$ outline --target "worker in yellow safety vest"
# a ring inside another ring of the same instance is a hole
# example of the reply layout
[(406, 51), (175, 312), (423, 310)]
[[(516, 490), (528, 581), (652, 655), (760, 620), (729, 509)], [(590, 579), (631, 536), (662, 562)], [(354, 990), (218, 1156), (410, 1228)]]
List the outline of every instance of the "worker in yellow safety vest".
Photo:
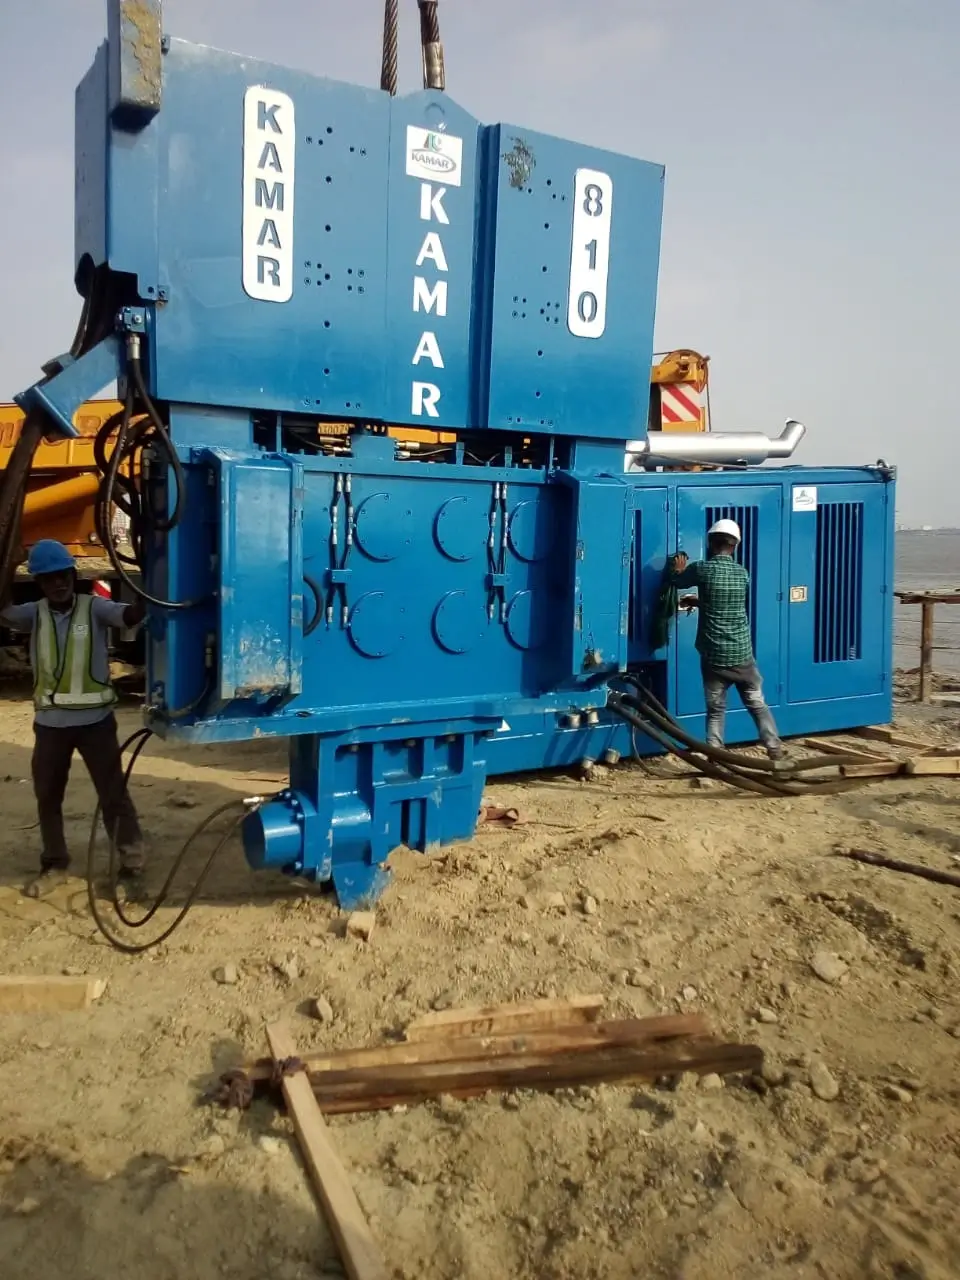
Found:
[(116, 839), (122, 878), (137, 879), (144, 867), (144, 844), (138, 817), (125, 783), (114, 708), (117, 698), (109, 676), (108, 632), (112, 628), (137, 628), (144, 619), (143, 603), (125, 604), (77, 592), (76, 564), (66, 547), (53, 540), (41, 540), (31, 548), (27, 566), (44, 596), (40, 601), (0, 608), (0, 621), (11, 629), (30, 634), (30, 653), (34, 679), (34, 745), (32, 771), (42, 843), (39, 876), (26, 887), (27, 895), (35, 897), (65, 878), (71, 861), (65, 838), (62, 807), (74, 751), (79, 753), (97, 790), (108, 835)]

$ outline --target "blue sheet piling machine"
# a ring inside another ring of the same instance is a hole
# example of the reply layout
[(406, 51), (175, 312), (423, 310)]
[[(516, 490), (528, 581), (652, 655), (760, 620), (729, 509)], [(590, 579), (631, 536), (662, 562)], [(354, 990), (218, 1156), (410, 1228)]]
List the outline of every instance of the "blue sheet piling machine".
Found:
[[(741, 524), (757, 656), (782, 733), (801, 734), (886, 721), (890, 715), (894, 474), (884, 465), (830, 469), (758, 465), (791, 454), (804, 429), (791, 421), (781, 438), (646, 432), (665, 170), (661, 166), (506, 124), (482, 125), (444, 93), (435, 4), (423, 3), (425, 90), (396, 97), (386, 56), (384, 88), (372, 91), (163, 35), (159, 0), (109, 0), (110, 32), (76, 94), (76, 281), (85, 309), (74, 347), (18, 400), (44, 432), (71, 435), (75, 407), (116, 377), (126, 405), (115, 450), (103, 449), (102, 507), (127, 510), (150, 602), (147, 723), (164, 738), (201, 743), (289, 736), (291, 785), (248, 817), (244, 835), (249, 861), (333, 884), (343, 906), (377, 895), (389, 851), (470, 838), (489, 776), (661, 748), (606, 710), (611, 684), (633, 671), (687, 730), (701, 733), (704, 708), (691, 618), (680, 615), (661, 648), (653, 624), (666, 556), (678, 548), (699, 557), (712, 521), (730, 515)], [(139, 452), (144, 482), (133, 489), (112, 461)], [(387, 425), (441, 432), (431, 443), (396, 440)], [(728, 718), (731, 740), (751, 739), (753, 726), (739, 707)]]

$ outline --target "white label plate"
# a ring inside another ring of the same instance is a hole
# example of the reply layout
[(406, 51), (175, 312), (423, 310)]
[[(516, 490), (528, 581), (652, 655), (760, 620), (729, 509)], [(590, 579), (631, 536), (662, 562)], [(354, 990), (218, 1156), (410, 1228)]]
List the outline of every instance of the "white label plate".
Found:
[(613, 180), (608, 174), (590, 169), (579, 169), (575, 175), (573, 224), (567, 322), (569, 331), (576, 338), (600, 338), (605, 331), (613, 193)]
[(794, 486), (792, 490), (792, 508), (794, 512), (816, 511), (818, 505), (817, 486)]
[(262, 86), (250, 86), (244, 94), (243, 130), (242, 282), (244, 290), (252, 299), (280, 303), (288, 302), (293, 294), (294, 266), (293, 245), (294, 235), (295, 119), (293, 102), (287, 94)]
[(406, 137), (406, 174), (412, 177), (429, 180), (453, 187), (460, 187), (462, 182), (463, 142), (461, 138), (423, 127), (408, 126)]

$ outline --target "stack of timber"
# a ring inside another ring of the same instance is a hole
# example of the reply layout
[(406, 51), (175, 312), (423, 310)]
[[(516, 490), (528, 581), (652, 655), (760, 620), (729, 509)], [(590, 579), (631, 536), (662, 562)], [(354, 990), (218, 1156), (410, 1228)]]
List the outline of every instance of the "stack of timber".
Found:
[(439, 1097), (472, 1098), (489, 1092), (523, 1090), (553, 1090), (608, 1083), (634, 1083), (691, 1073), (739, 1074), (759, 1071), (763, 1053), (757, 1046), (723, 1042), (712, 1035), (701, 1014), (600, 1020), (603, 996), (582, 996), (567, 1000), (547, 1000), (431, 1013), (407, 1026), (402, 1041), (369, 1048), (306, 1055), (283, 1062), (279, 1071), (273, 1057), (259, 1059), (222, 1076), (220, 1099), (228, 1105), (246, 1106), (257, 1091), (270, 1091), (292, 1074), (305, 1076), (323, 1113), (331, 1114), (388, 1109)]
[[(816, 752), (841, 757), (838, 765), (842, 777), (865, 780), (903, 776), (920, 777), (960, 777), (960, 745), (953, 748), (943, 748), (885, 726), (870, 726), (842, 736), (808, 738), (802, 739), (802, 745)], [(853, 745), (843, 737), (857, 739)]]
[(294, 1126), (303, 1157), (349, 1280), (386, 1280), (390, 1273), (337, 1151), (323, 1114), (382, 1109), (444, 1095), (467, 1099), (496, 1089), (553, 1089), (605, 1082), (645, 1081), (692, 1072), (725, 1074), (760, 1071), (764, 1058), (757, 1046), (724, 1043), (712, 1037), (701, 1014), (600, 1021), (603, 996), (581, 996), (567, 1001), (547, 1000), (431, 1013), (407, 1026), (403, 1041), (378, 1047), (299, 1057), (292, 1034), (281, 1024), (266, 1028), (270, 1055), (222, 1077), (221, 1100), (228, 1105), (248, 1106), (257, 1088), (279, 1088)]

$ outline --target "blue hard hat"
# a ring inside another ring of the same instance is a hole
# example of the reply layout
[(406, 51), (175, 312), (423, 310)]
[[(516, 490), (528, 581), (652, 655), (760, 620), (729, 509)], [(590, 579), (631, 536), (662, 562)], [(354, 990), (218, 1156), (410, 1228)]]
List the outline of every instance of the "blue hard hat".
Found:
[(30, 551), (27, 566), (29, 574), (36, 576), (58, 573), (75, 569), (75, 561), (65, 546), (56, 540), (46, 539), (37, 542)]

